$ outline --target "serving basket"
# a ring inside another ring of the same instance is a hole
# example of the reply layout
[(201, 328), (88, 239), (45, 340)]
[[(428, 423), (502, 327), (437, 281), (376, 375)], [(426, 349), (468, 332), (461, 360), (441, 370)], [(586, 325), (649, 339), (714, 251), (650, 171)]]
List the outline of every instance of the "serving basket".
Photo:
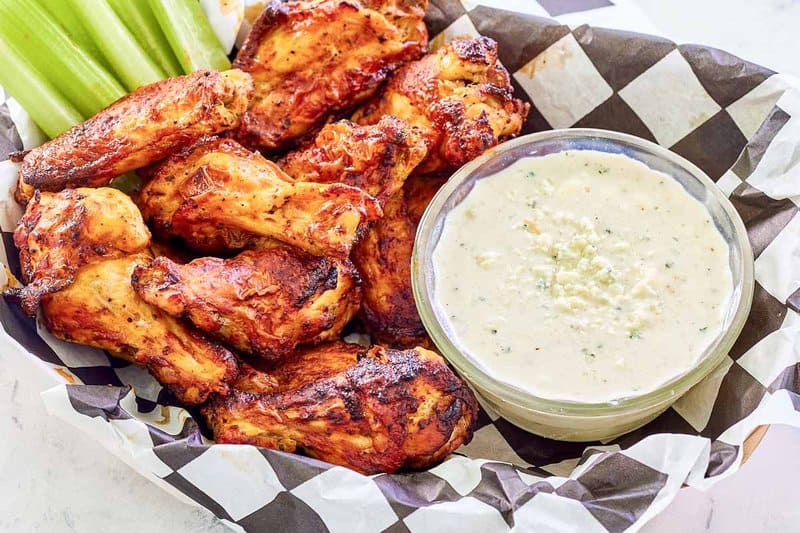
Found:
[[(658, 418), (640, 429), (609, 442), (585, 443), (556, 442), (524, 432), (485, 408), (481, 411), (473, 441), (430, 471), (368, 476), (306, 457), (243, 445), (215, 445), (206, 438), (190, 413), (144, 371), (97, 350), (57, 341), (39, 321), (27, 318), (15, 304), (0, 301), (3, 347), (36, 360), (61, 383), (41, 395), (49, 411), (83, 430), (147, 478), (179, 498), (210, 510), (233, 529), (251, 531), (506, 531), (510, 529), (566, 531), (634, 531), (663, 509), (685, 484), (702, 489), (735, 472), (756, 447), (770, 423), (800, 426), (800, 213), (800, 81), (708, 47), (676, 44), (663, 38), (597, 27), (609, 22), (643, 25), (628, 2), (603, 0), (431, 0), (426, 19), (433, 47), (457, 37), (487, 36), (499, 42), (500, 59), (512, 75), (517, 95), (534, 104), (523, 133), (566, 127), (602, 128), (632, 134), (661, 144), (700, 166), (729, 198), (745, 222), (755, 257), (756, 285), (752, 310), (740, 336), (721, 365)], [(0, 257), (12, 274), (19, 276), (19, 264), (11, 236), (22, 209), (12, 200), (17, 168), (9, 161), (0, 162), (2, 247)], [(5, 99), (0, 108), (0, 155), (36, 145), (42, 138), (16, 103)], [(203, 2), (216, 29), (232, 40), (243, 20)]]

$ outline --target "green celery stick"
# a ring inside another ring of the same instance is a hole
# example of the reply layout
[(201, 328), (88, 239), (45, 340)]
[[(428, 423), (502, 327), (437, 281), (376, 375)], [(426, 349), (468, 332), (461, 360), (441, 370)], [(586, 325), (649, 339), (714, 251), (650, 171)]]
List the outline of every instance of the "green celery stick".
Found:
[(66, 97), (83, 116), (90, 116), (125, 95), (126, 92), (116, 79), (93, 58), (70, 38), (62, 27), (51, 18), (42, 7), (32, 0), (0, 0), (0, 37), (13, 44), (24, 58)]
[(72, 6), (83, 24), (123, 84), (130, 92), (140, 87), (161, 80), (167, 77), (166, 73), (147, 55), (134, 36), (120, 19), (106, 0), (67, 0)]
[(140, 177), (134, 172), (129, 172), (113, 179), (109, 186), (117, 189), (129, 195), (133, 195), (140, 189), (142, 182)]
[(230, 63), (221, 44), (212, 29), (206, 16), (197, 0), (149, 0), (151, 8), (157, 19), (185, 73), (190, 73), (200, 69), (208, 69), (225, 70), (230, 68)]
[(119, 17), (132, 33), (143, 48), (159, 65), (169, 76), (177, 76), (182, 74), (181, 66), (174, 54), (170, 45), (150, 7), (148, 0), (108, 0)]
[(46, 78), (32, 67), (19, 52), (3, 38), (0, 38), (0, 83), (9, 94), (19, 102), (45, 134), (52, 138), (62, 133), (72, 126), (82, 121), (83, 117), (57, 90)]
[(73, 41), (108, 68), (111, 67), (106, 62), (102, 54), (93, 41), (86, 29), (72, 10), (70, 3), (64, 0), (37, 0), (40, 5), (51, 15), (52, 19), (59, 23)]

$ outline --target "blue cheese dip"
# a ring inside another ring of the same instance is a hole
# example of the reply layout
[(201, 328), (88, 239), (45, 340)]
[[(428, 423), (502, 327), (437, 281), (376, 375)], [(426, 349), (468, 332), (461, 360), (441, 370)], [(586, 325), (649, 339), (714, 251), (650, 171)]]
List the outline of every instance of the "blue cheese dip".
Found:
[(544, 398), (598, 403), (649, 392), (693, 367), (721, 329), (733, 288), (728, 246), (704, 207), (672, 178), (626, 156), (595, 151), (568, 151), (535, 158), (523, 158), (496, 174), (478, 181), (460, 204), (448, 214), (433, 255), (435, 295), (434, 306), (459, 347), (490, 376)]

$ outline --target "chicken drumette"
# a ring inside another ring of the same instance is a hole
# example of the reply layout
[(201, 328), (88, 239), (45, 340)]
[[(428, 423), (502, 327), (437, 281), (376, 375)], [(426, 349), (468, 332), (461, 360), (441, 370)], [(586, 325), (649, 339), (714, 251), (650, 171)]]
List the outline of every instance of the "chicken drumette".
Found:
[(310, 1), (269, 2), (255, 23), (233, 65), (250, 73), (255, 81), (255, 97), (236, 135), (238, 140), (250, 148), (277, 150), (289, 147), (292, 142), (312, 130), (333, 113), (349, 109), (373, 94), (388, 74), (401, 63), (421, 56), (427, 44), (427, 33), (422, 19), (428, 2), (424, 0), (308, 0)]
[(177, 320), (140, 299), (131, 287), (131, 275), (135, 266), (150, 263), (149, 233), (131, 199), (113, 188), (81, 188), (54, 193), (37, 191), (15, 233), (15, 243), (19, 247), (22, 276), (28, 287), (6, 290), (6, 296), (21, 299), (24, 309), (33, 316), (40, 302), (47, 328), (58, 338), (107, 350), (116, 356), (145, 367), (183, 402), (189, 404), (203, 403), (211, 393), (225, 394), (238, 372), (234, 356), (227, 350), (210, 342)]
[(117, 176), (159, 161), (174, 151), (192, 144), (203, 136), (216, 134), (237, 127), (253, 93), (253, 83), (249, 75), (239, 70), (230, 70), (225, 72), (199, 71), (189, 75), (166, 79), (140, 88), (61, 135), (24, 155), (19, 171), (18, 201), (25, 202), (31, 197), (34, 189), (56, 191), (69, 187), (89, 186), (98, 187), (106, 185)]
[(420, 132), (403, 121), (394, 117), (385, 116), (375, 125), (361, 126), (345, 120), (325, 125), (315, 138), (299, 149), (288, 154), (277, 163), (285, 172), (297, 180), (324, 183), (338, 182), (357, 187), (378, 199), (382, 206), (400, 189), (408, 176), (426, 155), (426, 148)]
[(243, 353), (253, 354), (269, 360), (278, 360), (287, 356), (300, 344), (314, 344), (336, 338), (358, 309), (361, 297), (357, 274), (350, 261), (312, 256), (294, 248), (281, 245), (274, 245), (255, 250), (248, 250), (230, 259), (200, 258), (181, 266), (162, 256), (147, 265), (137, 267), (133, 276), (133, 287), (144, 300), (171, 315), (187, 318), (198, 328), (209, 333)]
[(382, 343), (397, 347), (430, 346), (425, 329), (418, 315), (412, 292), (410, 272), (411, 258), (417, 226), (426, 207), (446, 178), (412, 176), (384, 208), (384, 216), (365, 235), (354, 249), (353, 260), (361, 275), (364, 293), (360, 317), (370, 335)]
[(151, 179), (142, 189), (138, 202), (145, 219), (160, 237), (180, 237), (191, 249), (211, 255), (240, 250), (266, 238), (282, 241), (315, 255), (346, 257), (367, 223), (380, 217), (382, 211), (377, 201), (359, 189), (338, 183), (332, 184), (296, 182), (273, 163), (258, 154), (247, 150), (233, 140), (212, 137), (176, 154), (147, 172)]
[(519, 133), (529, 110), (529, 104), (514, 98), (509, 74), (497, 59), (497, 44), (489, 38), (482, 37), (471, 40), (455, 40), (417, 61), (407, 64), (394, 73), (383, 91), (354, 114), (353, 121), (362, 124), (375, 124), (386, 114), (397, 116), (423, 131), (429, 154), (415, 172), (425, 174), (453, 170), (473, 159), (489, 148)]
[[(421, 348), (403, 351), (390, 350), (377, 346), (367, 350), (357, 345), (338, 343), (331, 347), (322, 347), (304, 352), (300, 357), (302, 368), (314, 367), (319, 359), (330, 357), (330, 353), (345, 352), (329, 365), (330, 375), (314, 376), (308, 384), (304, 378), (288, 377), (288, 383), (275, 379), (277, 392), (262, 394), (234, 391), (227, 398), (214, 399), (202, 409), (218, 443), (245, 443), (292, 452), (301, 451), (311, 456), (368, 474), (396, 471), (401, 468), (424, 468), (439, 461), (462, 444), (470, 440), (478, 406), (473, 395), (437, 354)], [(314, 354), (315, 350), (324, 351), (322, 355)]]

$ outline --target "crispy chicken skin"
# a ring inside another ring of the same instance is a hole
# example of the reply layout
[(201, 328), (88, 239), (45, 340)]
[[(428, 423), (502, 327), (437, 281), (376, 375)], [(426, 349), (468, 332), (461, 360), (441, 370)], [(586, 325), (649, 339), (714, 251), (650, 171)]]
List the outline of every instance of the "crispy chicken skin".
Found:
[(282, 241), (315, 255), (346, 257), (367, 223), (381, 217), (381, 210), (377, 201), (359, 189), (341, 184), (296, 183), (273, 163), (256, 153), (250, 152), (231, 139), (212, 137), (172, 156), (157, 167), (146, 171), (151, 178), (140, 192), (138, 203), (144, 218), (160, 237), (178, 236), (191, 248), (199, 252), (214, 255), (239, 250), (264, 237)]
[(331, 376), (355, 365), (369, 349), (360, 345), (337, 341), (331, 341), (317, 346), (302, 348), (294, 352), (291, 357), (277, 364), (254, 362), (258, 367), (245, 363), (240, 363), (240, 374), (233, 386), (237, 390), (253, 393), (268, 393), (283, 392), (299, 388)]
[(384, 90), (355, 113), (352, 120), (361, 124), (375, 124), (386, 114), (394, 115), (421, 129), (427, 143), (428, 156), (415, 172), (424, 174), (454, 170), (481, 154), (489, 148), (519, 133), (529, 110), (529, 104), (514, 98), (509, 74), (497, 59), (497, 43), (485, 36), (470, 40), (455, 40), (417, 61), (405, 65), (393, 74)]
[(8, 295), (19, 300), (24, 311), (31, 316), (35, 316), (41, 297), (45, 294), (63, 289), (70, 284), (79, 268), (86, 264), (105, 258), (118, 257), (147, 249), (150, 242), (150, 234), (136, 206), (124, 193), (112, 188), (82, 188), (66, 190), (56, 193), (36, 191), (14, 233), (14, 242), (18, 249), (23, 280), (28, 286), (7, 291)]
[(383, 206), (402, 186), (407, 177), (426, 155), (426, 148), (420, 132), (403, 121), (394, 117), (385, 116), (376, 125), (360, 126), (346, 120), (328, 124), (308, 143), (297, 150), (289, 153), (277, 163), (285, 172), (297, 180), (324, 183), (338, 182), (360, 188), (377, 199)]
[[(201, 409), (218, 443), (246, 443), (290, 452), (301, 451), (312, 457), (348, 467), (365, 474), (390, 473), (403, 468), (421, 469), (438, 462), (462, 444), (470, 441), (478, 406), (471, 392), (449, 368), (439, 354), (420, 348), (398, 351), (376, 346), (371, 349), (355, 364), (318, 381), (290, 390), (269, 394), (257, 394), (235, 391), (225, 398), (214, 399)], [(364, 349), (356, 346), (350, 349), (358, 353)]]
[(57, 292), (45, 295), (41, 303), (46, 325), (53, 335), (65, 341), (83, 344), (107, 350), (117, 356), (144, 367), (182, 402), (192, 405), (204, 402), (211, 393), (226, 394), (238, 371), (235, 357), (226, 349), (210, 342), (179, 321), (140, 299), (132, 289), (130, 279), (134, 268), (149, 263), (151, 259), (149, 251), (111, 259), (105, 259), (81, 267), (70, 286)]
[(239, 373), (236, 379), (232, 384), (232, 388), (243, 392), (254, 393), (267, 393), (276, 392), (279, 386), (276, 380), (267, 372), (258, 369), (247, 362), (239, 360)]
[(336, 338), (358, 310), (361, 298), (357, 272), (350, 261), (313, 256), (291, 247), (279, 245), (268, 248), (245, 251), (230, 259), (208, 257), (196, 259), (185, 265), (180, 265), (162, 256), (149, 264), (137, 267), (132, 278), (133, 288), (141, 298), (170, 315), (186, 318), (201, 330), (210, 333), (239, 352), (256, 355), (269, 360), (277, 360), (287, 357), (299, 344), (315, 344)]
[(374, 10), (382, 14), (389, 22), (395, 26), (400, 33), (400, 39), (404, 42), (421, 43), (422, 51), (426, 51), (428, 35), (427, 29), (422, 21), (428, 6), (428, 0), (361, 0), (361, 4), (366, 8)]
[(355, 0), (319, 0), (280, 2), (276, 0), (269, 2), (255, 23), (233, 65), (251, 74), (255, 83), (255, 96), (235, 136), (246, 146), (271, 151), (289, 148), (293, 141), (311, 131), (333, 113), (350, 108), (372, 95), (389, 73), (401, 63), (421, 57), (427, 45), (427, 33), (422, 19), (427, 2), (411, 0), (372, 0), (363, 5)]
[(253, 83), (249, 75), (239, 70), (230, 70), (225, 72), (199, 71), (189, 75), (171, 78), (139, 88), (89, 119), (25, 155), (19, 170), (20, 180), (26, 185), (18, 188), (18, 200), (26, 201), (34, 188), (51, 191), (82, 186), (97, 187), (107, 185), (114, 177), (156, 162), (176, 150), (194, 143), (203, 136), (216, 134), (237, 127), (253, 93)]
[(445, 179), (428, 177), (413, 176), (406, 181), (403, 189), (389, 201), (384, 210), (384, 217), (369, 230), (354, 249), (352, 258), (362, 278), (364, 297), (360, 313), (360, 317), (368, 333), (379, 342), (396, 347), (431, 346), (424, 327), (418, 315), (412, 292), (410, 273), (411, 257), (417, 226), (425, 208)]

